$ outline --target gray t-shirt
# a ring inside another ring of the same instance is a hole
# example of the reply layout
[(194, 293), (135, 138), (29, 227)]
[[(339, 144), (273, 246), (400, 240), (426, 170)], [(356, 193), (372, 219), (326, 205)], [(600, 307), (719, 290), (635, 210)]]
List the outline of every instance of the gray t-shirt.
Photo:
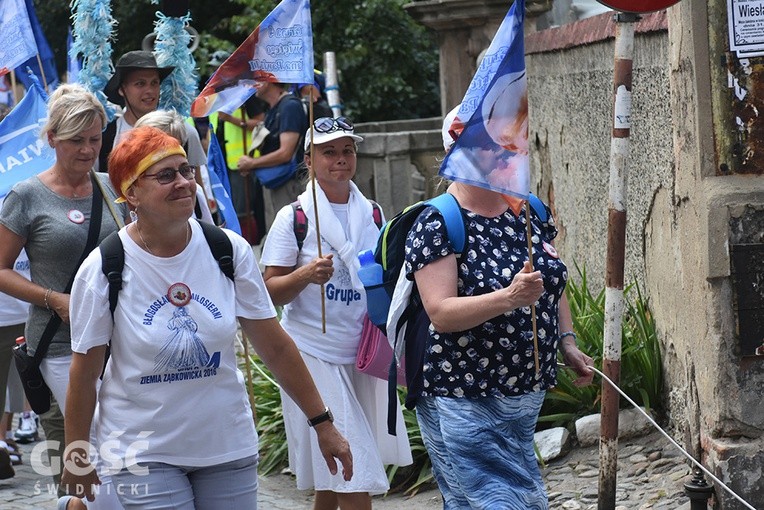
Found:
[[(43, 184), (36, 175), (15, 185), (5, 198), (0, 215), (0, 223), (16, 234), (26, 239), (24, 247), (29, 257), (31, 280), (41, 286), (59, 292), (63, 292), (85, 248), (91, 216), (92, 196), (77, 198), (68, 198), (57, 194)], [(34, 352), (52, 314), (44, 307), (31, 305), (29, 317), (26, 324), (25, 334), (30, 353)], [(71, 354), (69, 324), (63, 323), (54, 336), (46, 357), (59, 357)], [(127, 214), (126, 205), (112, 203), (117, 197), (106, 174), (97, 174), (119, 218), (124, 219)], [(118, 227), (107, 206), (104, 202), (99, 239), (99, 243)]]

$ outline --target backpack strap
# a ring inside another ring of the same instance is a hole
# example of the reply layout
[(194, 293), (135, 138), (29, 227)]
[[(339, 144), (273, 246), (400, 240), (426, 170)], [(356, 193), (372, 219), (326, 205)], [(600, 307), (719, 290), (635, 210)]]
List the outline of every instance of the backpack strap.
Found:
[[(449, 193), (444, 193), (424, 202), (427, 204), (436, 207), (444, 218), (449, 239), (453, 246), (456, 253), (460, 253), (464, 250), (466, 238), (466, 228), (459, 203), (454, 196)], [(528, 202), (536, 214), (542, 222), (546, 222), (548, 218), (547, 209), (541, 200), (535, 195), (530, 193), (528, 197)]]
[[(290, 204), (293, 211), (293, 229), (298, 248), (298, 251), (302, 249), (307, 234), (308, 224), (308, 219), (306, 214), (301, 206), (300, 201), (296, 200)], [(381, 209), (378, 203), (372, 200), (368, 200), (372, 206), (372, 213), (375, 224), (380, 230), (384, 224)]]
[(298, 199), (290, 204), (293, 211), (293, 229), (299, 252), (302, 248), (307, 234), (307, 217)]
[[(102, 259), (102, 271), (108, 280), (109, 288), (109, 306), (112, 318), (117, 305), (119, 293), (122, 289), (122, 272), (124, 268), (124, 248), (117, 232), (113, 232), (102, 241), (99, 246)], [(219, 227), (200, 221), (203, 233), (213, 255), (217, 261), (222, 272), (234, 282), (233, 248), (230, 239)]]
[(547, 210), (542, 201), (535, 195), (530, 192), (527, 200), (531, 207), (542, 222), (546, 222), (548, 218)]
[(107, 124), (102, 136), (102, 145), (99, 154), (99, 172), (108, 172), (108, 157), (113, 147), (117, 129), (117, 119), (114, 119), (113, 121)]
[(214, 257), (218, 263), (221, 270), (231, 281), (234, 281), (234, 272), (233, 249), (232, 244), (230, 240), (223, 230), (216, 226), (203, 221), (198, 221), (201, 227), (206, 240)]
[(448, 237), (456, 253), (460, 253), (464, 250), (466, 238), (466, 228), (459, 203), (454, 196), (449, 193), (444, 193), (426, 201), (425, 204), (436, 207), (443, 217), (445, 221)]
[(374, 201), (369, 199), (369, 201), (372, 207), (372, 214), (374, 222), (378, 229), (382, 228), (384, 224), (382, 217), (382, 213), (381, 208), (378, 203)]
[(113, 232), (100, 243), (99, 248), (101, 252), (102, 264), (101, 263), (102, 271), (108, 280), (109, 290), (109, 307), (112, 317), (116, 308), (119, 294), (122, 288), (122, 273), (124, 266), (124, 248), (117, 232)]

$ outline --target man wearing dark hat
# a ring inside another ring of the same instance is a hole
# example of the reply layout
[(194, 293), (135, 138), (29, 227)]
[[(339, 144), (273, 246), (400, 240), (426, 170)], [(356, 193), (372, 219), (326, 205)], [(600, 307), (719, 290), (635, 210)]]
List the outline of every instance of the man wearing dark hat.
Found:
[[(108, 82), (104, 90), (108, 100), (124, 108), (123, 113), (108, 124), (103, 134), (98, 164), (99, 171), (108, 172), (108, 157), (112, 149), (120, 140), (123, 135), (132, 129), (136, 122), (145, 115), (157, 110), (160, 94), (160, 84), (175, 68), (171, 66), (159, 67), (151, 51), (137, 50), (128, 52), (120, 57), (115, 67), (115, 72)], [(187, 154), (189, 163), (198, 169), (207, 164), (207, 158), (196, 129), (188, 123), (184, 123), (187, 135), (187, 141), (184, 147)], [(207, 219), (211, 218), (210, 208), (207, 198), (202, 190), (202, 174), (197, 170), (197, 217)]]
[(115, 72), (108, 82), (104, 90), (108, 100), (113, 103), (125, 107), (122, 116), (118, 117), (108, 124), (104, 132), (102, 146), (99, 156), (99, 171), (106, 172), (108, 155), (123, 134), (130, 130), (138, 119), (147, 113), (156, 110), (158, 106), (161, 82), (173, 71), (175, 67), (159, 67), (152, 52), (138, 50), (128, 52), (120, 57), (115, 67)]

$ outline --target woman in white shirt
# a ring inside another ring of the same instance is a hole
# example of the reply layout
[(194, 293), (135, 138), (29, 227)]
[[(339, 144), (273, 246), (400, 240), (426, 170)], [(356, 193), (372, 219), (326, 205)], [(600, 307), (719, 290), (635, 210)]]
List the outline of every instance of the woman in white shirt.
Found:
[[(296, 475), (298, 489), (316, 489), (314, 510), (343, 509), (363, 510), (371, 508), (371, 495), (387, 492), (389, 485), (384, 469), (385, 464), (408, 465), (413, 461), (399, 405), (397, 436), (391, 436), (386, 433), (387, 382), (356, 371), (355, 361), (366, 309), (366, 296), (358, 275), (358, 252), (375, 247), (378, 229), (373, 219), (372, 206), (352, 181), (356, 168), (356, 142), (362, 141), (347, 119), (318, 118), (305, 136), (305, 161), (317, 184), (315, 206), (311, 182), (299, 198), (308, 226), (303, 246), (299, 247), (296, 239), (292, 206), (286, 206), (279, 211), (265, 241), (261, 264), (266, 266), (264, 277), (273, 302), (283, 306), (282, 325), (294, 340), (323, 397), (332, 410), (337, 427), (349, 441), (354, 460), (354, 478), (348, 481), (320, 470), (320, 452), (294, 402), (282, 392), (282, 402), (289, 448), (290, 467)], [(322, 333), (321, 284), (325, 287), (326, 333)], [(319, 215), (322, 249), (320, 258), (314, 221), (316, 207)], [(314, 161), (310, 156), (311, 137), (314, 143)]]
[[(306, 416), (319, 423), (314, 427), (326, 465), (336, 474), (335, 457), (340, 459), (346, 480), (352, 477), (352, 462), (348, 444), (329, 420), (321, 420), (327, 411), (291, 340), (280, 326), (248, 242), (231, 231), (224, 231), (233, 247), (234, 282), (222, 273), (198, 222), (192, 219), (195, 191), (194, 170), (176, 139), (148, 125), (131, 130), (109, 156), (109, 175), (121, 198), (130, 204), (136, 219), (118, 234), (124, 249), (123, 285), (113, 317), (109, 311), (108, 282), (101, 268), (101, 250), (94, 250), (82, 265), (73, 286), (71, 304), (73, 356), (66, 412), (67, 447), (63, 482), (72, 493), (92, 499), (99, 478), (89, 464), (86, 446), (90, 424), (94, 419), (102, 461), (100, 466), (111, 475), (124, 508), (257, 508), (257, 437), (242, 375), (237, 366), (235, 348), (237, 320), (258, 353)], [(96, 401), (96, 385), (102, 370), (107, 343), (112, 348), (110, 356)]]

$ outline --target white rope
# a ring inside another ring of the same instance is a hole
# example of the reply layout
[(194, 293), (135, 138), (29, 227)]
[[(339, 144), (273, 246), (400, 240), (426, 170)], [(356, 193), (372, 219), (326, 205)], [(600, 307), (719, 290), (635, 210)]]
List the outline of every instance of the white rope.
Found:
[(256, 361), (250, 357), (250, 360), (252, 364), (259, 373), (264, 378), (277, 388), (280, 390), (281, 386), (274, 380), (260, 367), (258, 363), (254, 362)]
[(751, 510), (757, 510), (739, 496), (720, 480), (705, 468), (702, 464), (697, 461), (674, 440), (655, 422), (653, 418), (646, 413), (610, 379), (603, 373), (595, 367), (589, 366), (593, 371), (601, 376), (605, 380), (633, 406), (664, 436), (687, 458), (697, 467), (705, 473), (710, 478), (746, 507)]

